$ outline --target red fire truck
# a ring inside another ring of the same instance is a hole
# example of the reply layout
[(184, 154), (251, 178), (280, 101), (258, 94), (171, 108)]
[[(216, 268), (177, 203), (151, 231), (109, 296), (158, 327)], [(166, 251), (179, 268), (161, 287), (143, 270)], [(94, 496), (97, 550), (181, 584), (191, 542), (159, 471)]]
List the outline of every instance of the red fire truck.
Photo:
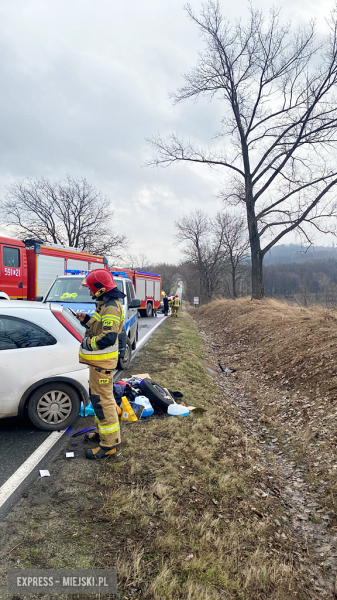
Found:
[(119, 269), (108, 267), (108, 258), (81, 251), (75, 248), (69, 248), (33, 240), (21, 241), (0, 236), (0, 293), (6, 294), (13, 299), (21, 299), (34, 300), (45, 295), (53, 281), (59, 276), (63, 276), (66, 271), (87, 271), (97, 268), (108, 268), (113, 271), (124, 272), (133, 282), (136, 292), (136, 296), (141, 302), (140, 313), (144, 316), (151, 316), (161, 303), (161, 276), (133, 270)]
[(105, 257), (97, 256), (72, 248), (64, 248), (60, 246), (31, 240), (21, 241), (0, 236), (0, 293), (4, 292), (12, 299), (21, 299), (34, 300), (39, 296), (43, 297), (56, 277), (64, 274), (67, 269), (91, 270), (97, 268), (105, 268), (108, 262)]
[(121, 272), (125, 273), (132, 282), (135, 288), (136, 298), (141, 301), (141, 307), (138, 309), (141, 316), (147, 317), (151, 317), (154, 311), (160, 307), (162, 299), (162, 281), (160, 275), (139, 271), (109, 267), (109, 269), (115, 273)]

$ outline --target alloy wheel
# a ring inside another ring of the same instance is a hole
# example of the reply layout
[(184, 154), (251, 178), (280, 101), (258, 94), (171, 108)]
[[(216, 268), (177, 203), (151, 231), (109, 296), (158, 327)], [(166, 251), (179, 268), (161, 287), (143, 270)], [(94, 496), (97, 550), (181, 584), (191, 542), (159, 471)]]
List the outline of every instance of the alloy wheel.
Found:
[(37, 404), (37, 413), (39, 417), (43, 422), (57, 424), (61, 423), (67, 419), (71, 413), (72, 409), (72, 402), (69, 396), (65, 392), (58, 390), (53, 390), (45, 393), (39, 400)]

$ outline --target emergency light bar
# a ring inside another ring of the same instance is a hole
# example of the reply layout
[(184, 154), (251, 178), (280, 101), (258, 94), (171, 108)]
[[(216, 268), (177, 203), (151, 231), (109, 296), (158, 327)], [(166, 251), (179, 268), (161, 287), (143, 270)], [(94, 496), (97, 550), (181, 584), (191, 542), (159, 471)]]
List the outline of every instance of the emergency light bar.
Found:
[(89, 273), (89, 271), (79, 270), (66, 269), (65, 272), (65, 274), (79, 275), (83, 275), (87, 276)]
[(156, 277), (160, 277), (160, 275), (151, 273), (136, 271), (137, 274), (151, 276)]
[(111, 271), (109, 268), (110, 273), (115, 277), (119, 277), (128, 278), (127, 274), (125, 272), (121, 271)]

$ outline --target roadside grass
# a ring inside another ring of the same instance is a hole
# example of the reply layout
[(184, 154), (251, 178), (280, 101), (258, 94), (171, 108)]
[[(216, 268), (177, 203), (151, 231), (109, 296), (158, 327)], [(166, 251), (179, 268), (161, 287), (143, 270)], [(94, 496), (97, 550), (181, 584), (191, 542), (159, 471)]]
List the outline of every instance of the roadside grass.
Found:
[(272, 299), (253, 301), (247, 298), (235, 300), (218, 300), (194, 312), (195, 319), (199, 327), (207, 331), (212, 338), (217, 359), (237, 369), (239, 385), (246, 387), (261, 413), (261, 418), (270, 426), (275, 428), (282, 449), (295, 463), (304, 467), (304, 478), (320, 491), (322, 500), (335, 513), (337, 503), (336, 462), (337, 370), (337, 311), (316, 306), (307, 308)]
[[(166, 416), (122, 425), (122, 449), (118, 460), (92, 463), (82, 458), (84, 451), (82, 438), (75, 438), (67, 449), (75, 450), (76, 459), (66, 460), (63, 452), (50, 464), (51, 477), (37, 481), (0, 527), (0, 535), (4, 541), (0, 553), (0, 584), (6, 580), (6, 570), (11, 567), (40, 568), (117, 568), (119, 598), (125, 600), (306, 600), (317, 598), (310, 582), (311, 559), (283, 523), (275, 524), (274, 519), (281, 518), (284, 508), (277, 497), (263, 492), (269, 484), (256, 442), (247, 436), (229, 414), (227, 399), (214, 378), (206, 372), (207, 354), (202, 338), (189, 315), (184, 311), (178, 318), (167, 319), (156, 332), (147, 346), (139, 353), (127, 375), (149, 372), (152, 378), (169, 389), (182, 391), (184, 404), (205, 407), (208, 412), (175, 418)], [(84, 597), (61, 595), (60, 600)], [(84, 419), (82, 427), (91, 426), (89, 419)]]
[[(154, 600), (240, 599), (245, 600), (308, 598), (306, 583), (300, 572), (293, 568), (292, 539), (280, 542), (275, 535), (275, 527), (269, 515), (281, 510), (274, 498), (260, 499), (253, 493), (264, 473), (255, 471), (259, 454), (235, 422), (228, 417), (218, 389), (200, 363), (205, 357), (202, 340), (190, 317), (185, 313), (177, 319), (168, 319), (159, 329), (150, 343), (132, 365), (132, 374), (149, 372), (152, 378), (170, 389), (183, 391), (185, 404), (207, 407), (207, 413), (191, 415), (187, 418), (160, 418), (150, 421), (122, 425), (123, 451), (119, 462), (107, 464), (98, 481), (108, 491), (102, 512), (114, 539), (114, 563), (117, 567), (120, 590), (123, 598), (142, 598)], [(111, 556), (111, 545), (103, 536), (100, 562)]]

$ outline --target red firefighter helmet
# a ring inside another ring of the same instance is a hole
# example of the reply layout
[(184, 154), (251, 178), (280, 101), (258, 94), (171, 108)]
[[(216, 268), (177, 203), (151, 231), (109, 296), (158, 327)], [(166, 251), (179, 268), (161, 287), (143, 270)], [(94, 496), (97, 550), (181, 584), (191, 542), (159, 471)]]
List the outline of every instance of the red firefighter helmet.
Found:
[(103, 295), (107, 292), (112, 290), (117, 287), (112, 276), (111, 272), (105, 269), (97, 269), (89, 272), (85, 279), (83, 280), (82, 285), (89, 288), (93, 296), (97, 299)]

